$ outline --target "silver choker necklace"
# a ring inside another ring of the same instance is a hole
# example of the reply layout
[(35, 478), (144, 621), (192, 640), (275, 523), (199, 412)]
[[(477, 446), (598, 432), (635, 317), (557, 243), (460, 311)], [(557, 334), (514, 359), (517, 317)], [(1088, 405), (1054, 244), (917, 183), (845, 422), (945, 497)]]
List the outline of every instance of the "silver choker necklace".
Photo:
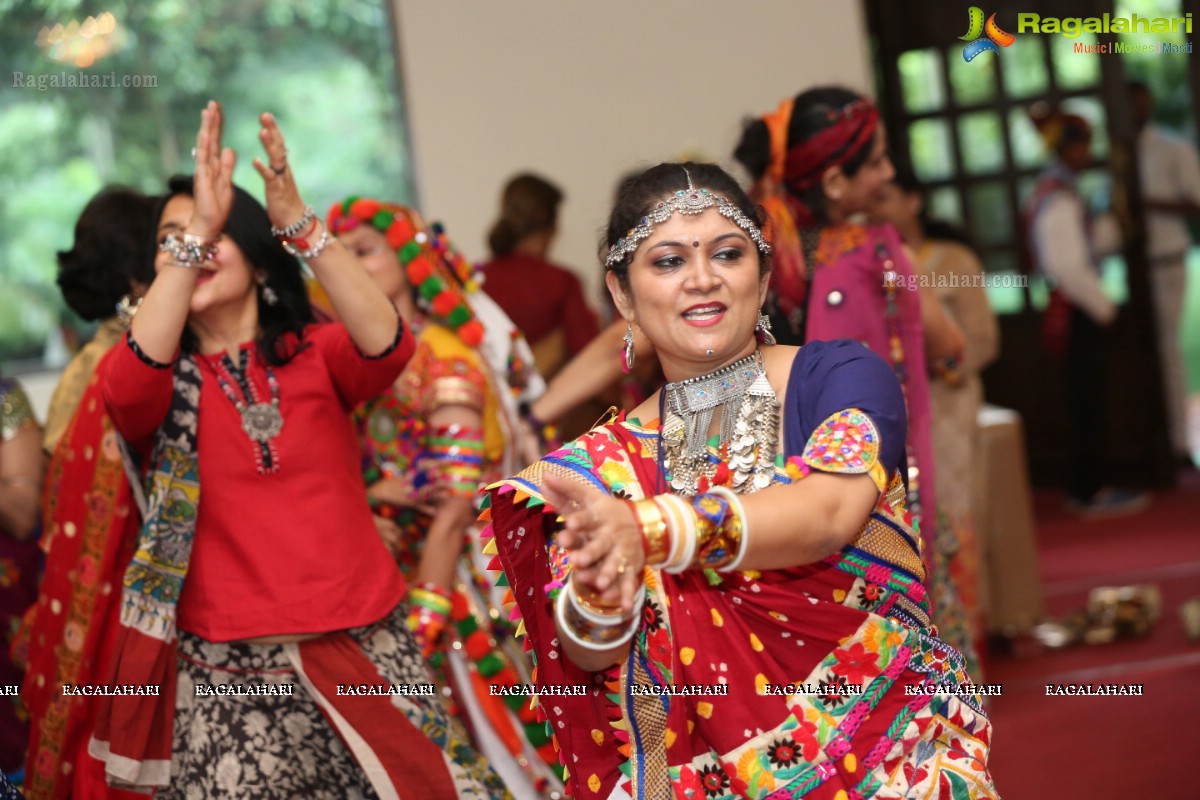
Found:
[(715, 411), (721, 409), (720, 445), (731, 473), (733, 489), (742, 493), (756, 491), (770, 485), (773, 478), (778, 437), (779, 403), (768, 379), (760, 352), (756, 352), (716, 371), (664, 386), (664, 414), (662, 440), (666, 470), (673, 490), (682, 495), (695, 495), (700, 476), (712, 478), (718, 465), (709, 463), (708, 433)]

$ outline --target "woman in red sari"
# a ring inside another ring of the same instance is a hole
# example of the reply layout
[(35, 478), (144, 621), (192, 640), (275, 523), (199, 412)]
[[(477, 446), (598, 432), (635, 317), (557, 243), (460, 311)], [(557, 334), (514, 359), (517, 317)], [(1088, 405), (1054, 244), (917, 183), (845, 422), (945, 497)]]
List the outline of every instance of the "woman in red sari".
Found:
[(157, 199), (115, 186), (99, 193), (89, 202), (76, 225), (74, 247), (59, 254), (59, 285), (68, 304), (81, 318), (101, 322), (96, 335), (69, 364), (52, 398), (44, 445), (51, 455), (43, 506), (45, 567), (36, 604), (27, 611), (21, 634), (29, 651), (22, 697), (31, 719), (25, 791), (27, 799), (129, 797), (106, 787), (103, 765), (85, 752), (96, 715), (97, 698), (63, 694), (63, 684), (92, 684), (102, 680), (115, 632), (120, 580), (134, 550), (138, 520), (112, 422), (105, 411), (95, 371), (124, 331), (138, 298), (153, 278), (153, 241)]
[(571, 791), (577, 798), (856, 798), (922, 796), (995, 797), (986, 762), (992, 732), (958, 653), (939, 640), (929, 622), (923, 567), (907, 507), (903, 473), (906, 418), (900, 385), (889, 365), (855, 341), (816, 342), (802, 348), (774, 345), (761, 316), (771, 262), (756, 207), (730, 177), (712, 164), (659, 164), (626, 185), (607, 225), (607, 282), (623, 318), (652, 342), (669, 383), (650, 399), (490, 489), (486, 552), (494, 552), (537, 663), (538, 689), (564, 684), (586, 687), (580, 696), (544, 691), (539, 701), (559, 747)]

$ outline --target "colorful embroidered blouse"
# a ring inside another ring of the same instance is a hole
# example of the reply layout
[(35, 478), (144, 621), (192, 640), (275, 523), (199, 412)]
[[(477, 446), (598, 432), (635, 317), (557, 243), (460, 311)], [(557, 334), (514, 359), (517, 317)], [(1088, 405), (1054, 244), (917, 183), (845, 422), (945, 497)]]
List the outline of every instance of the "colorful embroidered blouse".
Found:
[[(539, 683), (589, 684), (588, 697), (540, 697), (540, 708), (556, 738), (573, 793), (580, 798), (874, 797), (884, 786), (930, 790), (945, 784), (972, 797), (994, 795), (985, 766), (991, 728), (974, 695), (960, 688), (970, 684), (958, 654), (935, 637), (923, 582), (925, 573), (898, 469), (904, 463), (905, 415), (901, 389), (890, 366), (858, 344), (844, 341), (804, 346), (793, 364), (784, 413), (785, 446), (777, 462), (776, 484), (801, 480), (813, 470), (870, 474), (886, 487), (860, 533), (843, 551), (820, 562), (784, 569), (720, 575), (692, 570), (677, 576), (647, 569), (643, 620), (624, 663), (596, 675), (577, 668), (562, 652), (546, 587), (567, 579), (570, 559), (553, 541), (557, 513), (547, 507), (539, 486), (550, 472), (622, 497), (638, 498), (662, 490), (656, 426), (623, 421), (601, 427), (491, 489), (487, 548), (510, 590), (513, 611), (536, 658)], [(924, 692), (942, 684), (952, 693)]]
[[(414, 355), (395, 385), (378, 397), (359, 406), (353, 415), (362, 449), (362, 473), (367, 487), (384, 477), (405, 477), (411, 482), (411, 493), (415, 498), (431, 492), (439, 485), (445, 485), (454, 477), (446, 474), (446, 461), (439, 458), (437, 437), (426, 421), (433, 412), (444, 405), (459, 405), (479, 411), (484, 422), (481, 471), (488, 481), (494, 478), (509, 436), (503, 428), (495, 396), (478, 353), (441, 325), (427, 324), (420, 330)], [(428, 515), (409, 509), (372, 501), (375, 512), (394, 520), (401, 529), (404, 541), (397, 560), (406, 574), (415, 567), (430, 519)], [(457, 492), (474, 497), (479, 487), (474, 485)]]

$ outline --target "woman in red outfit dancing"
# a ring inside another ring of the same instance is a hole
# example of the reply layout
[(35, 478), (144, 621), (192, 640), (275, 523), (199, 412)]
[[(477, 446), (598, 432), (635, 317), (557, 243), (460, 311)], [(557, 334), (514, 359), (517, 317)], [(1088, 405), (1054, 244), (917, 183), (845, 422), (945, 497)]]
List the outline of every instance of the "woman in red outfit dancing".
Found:
[[(266, 210), (231, 182), (235, 153), (220, 146), (221, 109), (209, 103), (197, 138), (195, 179), (173, 181), (157, 227), (161, 244), (156, 276), (127, 334), (101, 375), (106, 405), (118, 431), (142, 457), (147, 471), (145, 520), (135, 556), (125, 575), (114, 687), (159, 687), (158, 696), (121, 694), (105, 697), (90, 751), (106, 761), (110, 783), (157, 790), (157, 797), (327, 798), (396, 796), (401, 779), (430, 798), (506, 796), (504, 788), (481, 760), (451, 733), (441, 699), (423, 693), (428, 673), (404, 625), (404, 581), (375, 530), (364, 493), (349, 410), (392, 384), (413, 351), (413, 340), (391, 304), (352, 255), (332, 238), (299, 197), (275, 119), (264, 113), (260, 137), (268, 158), (254, 163), (265, 184)], [(307, 261), (344, 323), (314, 324), (298, 263), (274, 239)]]

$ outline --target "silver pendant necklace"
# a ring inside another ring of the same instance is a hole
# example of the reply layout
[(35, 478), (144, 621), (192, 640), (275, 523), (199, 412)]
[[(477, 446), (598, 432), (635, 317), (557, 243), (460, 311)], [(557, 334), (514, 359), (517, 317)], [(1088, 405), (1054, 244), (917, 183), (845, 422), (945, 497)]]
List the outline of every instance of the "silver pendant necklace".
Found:
[(284, 420), (279, 409), (279, 389), (276, 377), (270, 366), (265, 366), (270, 394), (269, 402), (262, 401), (249, 375), (248, 350), (240, 350), (239, 362), (236, 366), (227, 354), (222, 355), (221, 364), (226, 372), (238, 383), (243, 397), (238, 396), (220, 369), (216, 370), (218, 382), (223, 392), (240, 414), (242, 430), (255, 445), (255, 455), (259, 473), (274, 472), (278, 470), (278, 455), (275, 449), (274, 440), (282, 430)]
[(716, 371), (665, 386), (662, 443), (665, 455), (664, 464), (672, 490), (683, 495), (694, 495), (701, 476), (712, 479), (719, 465), (709, 460), (708, 433), (715, 411), (722, 410), (719, 449), (729, 468), (733, 490), (742, 493), (757, 491), (769, 485), (773, 479), (778, 437), (779, 403), (768, 379), (760, 352), (756, 352)]

